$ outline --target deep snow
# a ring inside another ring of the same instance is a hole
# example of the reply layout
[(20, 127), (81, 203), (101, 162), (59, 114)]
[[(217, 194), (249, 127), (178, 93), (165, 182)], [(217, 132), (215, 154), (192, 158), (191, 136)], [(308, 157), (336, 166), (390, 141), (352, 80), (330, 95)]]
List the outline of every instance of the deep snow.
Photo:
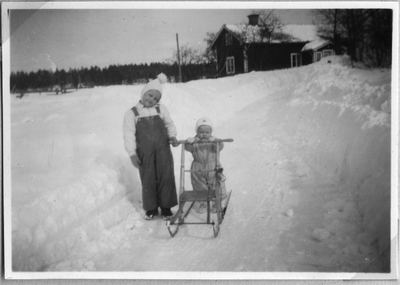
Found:
[[(140, 203), (141, 190), (139, 177), (123, 147), (122, 122), (124, 112), (139, 101), (141, 86), (114, 86), (83, 89), (65, 94), (30, 94), (20, 100), (11, 95), (11, 189), (12, 245), (12, 269), (16, 272), (31, 271), (82, 271), (133, 272), (152, 271), (209, 272), (388, 272), (390, 258), (391, 168), (391, 70), (351, 69), (345, 57), (328, 57), (313, 65), (283, 70), (251, 73), (224, 78), (192, 81), (184, 84), (166, 84), (161, 102), (167, 106), (177, 127), (179, 140), (192, 136), (197, 118), (208, 116), (215, 124), (214, 136), (221, 138), (234, 138), (234, 143), (227, 143), (221, 154), (221, 160), (227, 180), (227, 190), (233, 190), (227, 214), (218, 237), (214, 238), (211, 226), (183, 225), (176, 237), (171, 238), (163, 220), (145, 221)], [(180, 147), (173, 149), (177, 186), (179, 182), (180, 151)], [(205, 217), (194, 212), (188, 219), (200, 220)]]

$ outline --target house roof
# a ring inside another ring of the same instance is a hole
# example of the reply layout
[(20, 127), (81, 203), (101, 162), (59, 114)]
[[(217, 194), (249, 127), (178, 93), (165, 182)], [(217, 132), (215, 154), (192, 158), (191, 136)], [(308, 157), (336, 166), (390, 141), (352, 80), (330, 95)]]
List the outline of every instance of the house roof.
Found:
[(260, 35), (259, 30), (260, 32), (260, 27), (258, 26), (254, 26), (248, 25), (241, 24), (237, 25), (226, 25), (227, 30), (233, 34), (238, 38), (241, 39), (245, 38), (247, 43), (252, 42), (259, 42), (260, 40)]
[(331, 43), (330, 41), (321, 39), (322, 38), (318, 38), (313, 41), (308, 43), (303, 47), (301, 51), (313, 50), (314, 51), (319, 49)]
[(296, 40), (294, 41), (312, 41), (318, 38), (315, 25), (286, 25), (282, 27), (282, 32), (291, 36)]
[[(239, 35), (239, 34), (235, 28), (230, 26), (235, 26), (233, 25), (228, 25), (224, 24), (220, 29), (216, 35), (211, 45), (211, 47), (212, 49), (216, 41), (217, 40), (224, 29), (226, 30), (231, 34), (232, 34), (241, 44), (242, 40)], [(230, 28), (227, 27), (229, 26)]]
[[(212, 48), (217, 40), (224, 29), (231, 34), (242, 43), (243, 39), (241, 35), (245, 35), (246, 41), (247, 43), (256, 42), (260, 42), (260, 37), (258, 32), (261, 28), (258, 26), (253, 26), (245, 24), (238, 24), (234, 25), (230, 24), (224, 24), (221, 28), (217, 34), (211, 46)], [(287, 42), (310, 42), (318, 39), (315, 25), (286, 25), (282, 27), (280, 32), (284, 34), (289, 35), (291, 39)], [(277, 40), (273, 40), (273, 42), (282, 42)]]

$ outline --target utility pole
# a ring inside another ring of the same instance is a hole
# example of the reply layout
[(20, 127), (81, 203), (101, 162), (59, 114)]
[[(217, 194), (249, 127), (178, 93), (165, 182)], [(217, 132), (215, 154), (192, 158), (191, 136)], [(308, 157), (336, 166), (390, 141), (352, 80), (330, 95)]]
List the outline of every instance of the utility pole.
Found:
[(182, 82), (182, 75), (181, 71), (180, 58), (179, 45), (178, 34), (176, 34), (177, 46), (177, 52), (179, 72), (179, 82)]

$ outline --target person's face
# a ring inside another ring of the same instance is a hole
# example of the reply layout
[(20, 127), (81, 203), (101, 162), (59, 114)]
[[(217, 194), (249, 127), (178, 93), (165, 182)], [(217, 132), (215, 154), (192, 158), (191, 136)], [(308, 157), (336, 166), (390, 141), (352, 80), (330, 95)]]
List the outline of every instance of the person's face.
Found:
[(212, 133), (212, 130), (210, 126), (205, 125), (198, 127), (197, 134), (198, 138), (202, 141), (205, 141), (209, 139)]
[(159, 102), (161, 98), (161, 94), (159, 91), (155, 90), (149, 90), (143, 95), (142, 102), (145, 107), (152, 107)]

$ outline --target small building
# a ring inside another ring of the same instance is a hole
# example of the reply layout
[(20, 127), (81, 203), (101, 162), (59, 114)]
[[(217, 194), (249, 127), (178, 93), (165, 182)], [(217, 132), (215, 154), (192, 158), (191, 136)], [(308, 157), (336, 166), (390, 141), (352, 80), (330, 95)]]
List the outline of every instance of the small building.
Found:
[(280, 30), (275, 32), (271, 40), (267, 41), (260, 36), (261, 29), (258, 24), (258, 15), (254, 14), (248, 16), (249, 24), (229, 25), (223, 25), (217, 34), (211, 46), (216, 53), (217, 59), (217, 67), (218, 77), (226, 76), (254, 71), (263, 71), (288, 68), (301, 66), (315, 62), (326, 56), (334, 54), (333, 45), (331, 42), (318, 38), (316, 32), (316, 27), (313, 25), (289, 25), (283, 26)]
[(318, 39), (308, 43), (302, 48), (301, 53), (302, 53), (303, 65), (305, 65), (310, 64), (314, 62), (318, 62), (321, 58), (333, 55), (335, 55), (335, 53), (334, 44), (329, 41), (323, 40), (318, 38)]

